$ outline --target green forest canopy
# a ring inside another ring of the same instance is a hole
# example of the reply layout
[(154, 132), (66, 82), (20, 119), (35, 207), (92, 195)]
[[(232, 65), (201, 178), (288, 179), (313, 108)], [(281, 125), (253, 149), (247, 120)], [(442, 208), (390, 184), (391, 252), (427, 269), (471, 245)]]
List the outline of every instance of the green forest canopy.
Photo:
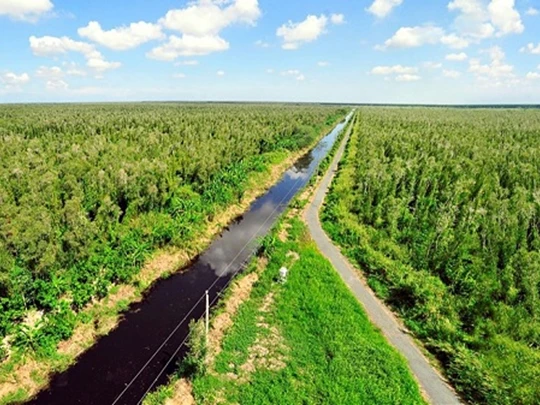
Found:
[[(0, 106), (0, 300), (0, 335), (15, 334), (14, 345), (19, 348), (52, 351), (59, 340), (70, 336), (75, 321), (74, 313), (95, 298), (105, 297), (112, 283), (128, 282), (140, 268), (148, 254), (156, 248), (167, 245), (185, 246), (218, 209), (238, 201), (245, 190), (250, 172), (263, 170), (271, 161), (270, 154), (282, 151), (297, 151), (309, 145), (327, 128), (345, 115), (344, 108), (312, 105), (163, 104), (40, 105)], [(45, 311), (44, 323), (32, 340), (19, 323), (30, 308)]]
[(334, 239), (344, 246), (346, 252), (367, 274), (370, 285), (400, 312), (409, 326), (442, 361), (457, 387), (472, 402), (491, 404), (536, 404), (540, 396), (540, 188), (540, 110), (489, 110), (405, 108), (362, 108), (341, 169), (322, 215), (325, 227)]

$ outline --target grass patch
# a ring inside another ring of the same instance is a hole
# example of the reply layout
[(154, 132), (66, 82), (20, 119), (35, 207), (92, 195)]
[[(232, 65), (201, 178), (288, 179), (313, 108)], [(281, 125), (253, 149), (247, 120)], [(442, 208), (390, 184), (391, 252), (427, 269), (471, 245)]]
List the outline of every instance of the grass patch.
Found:
[[(290, 224), (287, 241), (280, 241), (276, 236), (277, 230), (265, 240), (265, 254), (269, 260), (266, 270), (261, 275), (248, 300), (243, 303), (234, 319), (234, 324), (225, 336), (220, 354), (216, 357), (215, 365), (203, 374), (196, 375), (193, 380), (194, 396), (199, 403), (282, 404), (417, 404), (425, 403), (404, 359), (389, 345), (381, 334), (369, 321), (363, 310), (329, 263), (319, 252), (311, 240), (303, 223), (297, 218), (283, 220)], [(289, 279), (284, 285), (276, 281), (278, 270), (282, 265), (290, 266)], [(289, 252), (296, 252), (300, 258), (293, 257)]]

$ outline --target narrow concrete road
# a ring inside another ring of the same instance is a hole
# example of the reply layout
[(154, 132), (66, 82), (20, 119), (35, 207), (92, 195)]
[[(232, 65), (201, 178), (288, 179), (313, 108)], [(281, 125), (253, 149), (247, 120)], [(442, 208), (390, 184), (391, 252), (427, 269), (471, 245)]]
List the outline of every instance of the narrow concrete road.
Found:
[(305, 215), (305, 219), (312, 236), (319, 249), (330, 261), (365, 309), (371, 321), (381, 330), (388, 340), (406, 359), (422, 390), (430, 403), (437, 405), (456, 404), (461, 403), (454, 391), (444, 382), (439, 374), (429, 363), (409, 335), (403, 332), (396, 318), (374, 294), (364, 281), (358, 275), (354, 268), (327, 236), (321, 226), (319, 218), (319, 211), (344, 151), (352, 129), (352, 124), (338, 149), (328, 170), (317, 189), (312, 201), (308, 207)]

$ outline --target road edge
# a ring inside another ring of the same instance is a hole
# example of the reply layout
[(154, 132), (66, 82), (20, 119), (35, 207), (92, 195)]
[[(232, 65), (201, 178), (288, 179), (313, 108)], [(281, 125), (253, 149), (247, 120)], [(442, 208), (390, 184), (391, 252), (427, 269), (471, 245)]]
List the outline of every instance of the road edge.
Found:
[(359, 275), (359, 272), (341, 253), (324, 231), (320, 222), (319, 213), (330, 185), (334, 177), (354, 127), (354, 121), (349, 127), (326, 172), (320, 182), (316, 186), (303, 217), (311, 235), (321, 253), (328, 259), (357, 299), (362, 305), (372, 323), (379, 328), (390, 344), (400, 352), (407, 362), (422, 391), (430, 403), (437, 405), (461, 404), (459, 397), (438, 372), (429, 362), (411, 337), (404, 332), (398, 320), (382, 301), (378, 299), (368, 285)]

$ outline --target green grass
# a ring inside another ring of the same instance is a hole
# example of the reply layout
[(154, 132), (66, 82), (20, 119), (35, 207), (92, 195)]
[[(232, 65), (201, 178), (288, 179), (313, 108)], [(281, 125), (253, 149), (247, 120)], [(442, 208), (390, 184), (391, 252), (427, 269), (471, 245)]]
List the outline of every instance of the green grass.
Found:
[[(216, 358), (214, 371), (197, 374), (193, 379), (194, 395), (199, 403), (211, 403), (218, 397), (226, 403), (262, 404), (420, 404), (424, 402), (403, 358), (389, 345), (381, 334), (369, 321), (363, 310), (327, 260), (322, 256), (309, 238), (304, 224), (297, 218), (287, 220), (291, 224), (288, 241), (282, 242), (276, 237), (277, 231), (267, 238), (264, 244), (269, 263), (256, 284), (249, 299), (243, 303), (234, 319), (234, 324), (222, 342), (222, 351)], [(281, 360), (283, 366), (271, 367), (255, 362), (255, 368), (250, 373), (242, 370), (255, 344), (267, 339), (269, 354), (263, 357)], [(275, 282), (280, 266), (291, 265), (288, 282), (283, 285)], [(270, 293), (275, 300), (267, 313), (259, 311)], [(300, 258), (295, 262), (286, 254), (292, 251), (298, 252)], [(230, 378), (230, 372), (237, 374), (238, 378)], [(273, 334), (272, 327), (278, 335)]]

